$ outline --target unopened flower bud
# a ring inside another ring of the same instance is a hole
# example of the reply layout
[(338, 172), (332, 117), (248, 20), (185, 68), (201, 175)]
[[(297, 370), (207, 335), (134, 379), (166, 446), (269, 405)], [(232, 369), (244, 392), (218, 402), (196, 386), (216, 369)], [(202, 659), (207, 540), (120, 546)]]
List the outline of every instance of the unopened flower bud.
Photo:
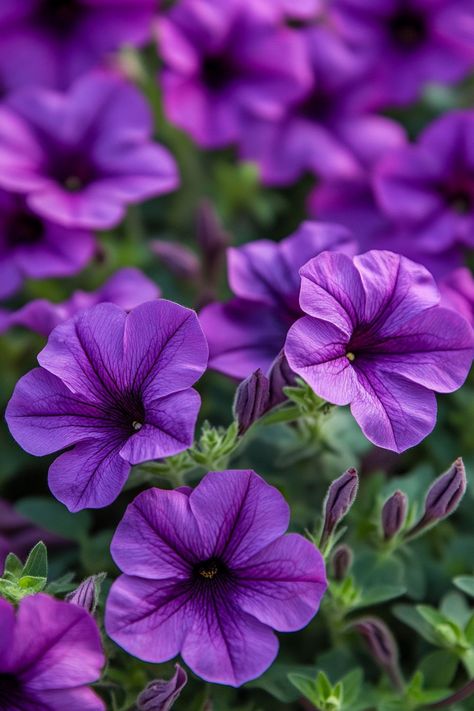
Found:
[(152, 251), (161, 261), (175, 276), (185, 279), (197, 279), (200, 273), (200, 263), (196, 254), (186, 247), (176, 243), (164, 240), (153, 240), (150, 245)]
[(178, 663), (175, 666), (176, 671), (173, 677), (168, 681), (162, 680), (151, 681), (139, 696), (137, 700), (138, 711), (169, 711), (172, 707), (186, 684), (188, 679), (186, 672)]
[(333, 481), (329, 488), (324, 505), (324, 523), (321, 537), (320, 546), (327, 542), (334, 531), (337, 525), (344, 517), (350, 509), (356, 497), (358, 486), (358, 478), (357, 471), (352, 468), (347, 470), (344, 474), (337, 479)]
[(341, 544), (334, 549), (331, 557), (331, 561), (334, 579), (337, 581), (342, 581), (346, 576), (352, 566), (353, 558), (352, 550), (346, 544)]
[(420, 520), (407, 534), (408, 537), (415, 535), (432, 524), (445, 518), (455, 511), (465, 492), (467, 484), (464, 464), (462, 459), (458, 458), (445, 473), (438, 477), (428, 490), (425, 500), (424, 512)]
[(245, 433), (253, 423), (257, 421), (264, 413), (268, 409), (269, 401), (269, 382), (267, 378), (259, 368), (244, 380), (240, 384), (237, 390), (234, 403), (234, 414), (239, 426), (239, 434)]
[(382, 528), (385, 540), (389, 540), (395, 536), (401, 529), (406, 519), (408, 504), (407, 496), (401, 491), (397, 490), (386, 500), (382, 508), (381, 517)]
[(296, 378), (295, 374), (291, 369), (286, 358), (282, 350), (272, 363), (268, 374), (270, 393), (269, 407), (272, 408), (282, 403), (287, 399), (283, 390), (286, 387), (296, 385)]
[(75, 604), (85, 609), (91, 614), (95, 613), (99, 599), (102, 582), (106, 577), (106, 573), (102, 573), (88, 577), (75, 590), (66, 596), (66, 600), (71, 603)]
[(402, 684), (398, 660), (398, 649), (394, 638), (391, 632), (387, 626), (381, 619), (374, 617), (362, 618), (353, 623), (353, 627), (365, 638), (370, 652), (375, 660), (387, 673), (393, 685), (396, 689), (400, 689)]
[(213, 206), (208, 200), (203, 200), (198, 207), (197, 218), (197, 240), (203, 254), (205, 274), (207, 280), (213, 283), (218, 275), (219, 269), (227, 248), (231, 241), (228, 233), (224, 230)]

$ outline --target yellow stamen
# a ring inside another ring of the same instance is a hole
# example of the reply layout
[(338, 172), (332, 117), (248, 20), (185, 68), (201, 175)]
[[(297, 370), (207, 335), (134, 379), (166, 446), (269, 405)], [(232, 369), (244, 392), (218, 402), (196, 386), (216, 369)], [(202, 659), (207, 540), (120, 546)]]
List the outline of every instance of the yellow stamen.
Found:
[(355, 359), (355, 354), (352, 352), (348, 352), (347, 351), (346, 356), (350, 362), (353, 362)]

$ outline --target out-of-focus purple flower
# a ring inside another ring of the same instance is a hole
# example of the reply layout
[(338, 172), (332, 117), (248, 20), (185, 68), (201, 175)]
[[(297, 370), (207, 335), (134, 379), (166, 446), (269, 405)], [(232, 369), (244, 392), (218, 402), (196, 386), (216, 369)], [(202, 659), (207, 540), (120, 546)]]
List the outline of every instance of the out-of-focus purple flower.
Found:
[(234, 415), (239, 426), (239, 434), (242, 435), (265, 413), (269, 406), (270, 387), (268, 379), (260, 369), (258, 369), (241, 382), (236, 392), (234, 407)]
[(308, 170), (318, 176), (352, 178), (364, 175), (366, 168), (381, 151), (399, 145), (404, 135), (403, 129), (395, 122), (383, 117), (372, 114), (367, 110), (361, 90), (365, 85), (361, 78), (359, 64), (353, 52), (333, 33), (324, 27), (315, 25), (300, 32), (304, 39), (313, 77), (312, 85), (299, 101), (284, 114), (279, 121), (270, 121), (258, 117), (251, 122), (243, 138), (241, 154), (243, 158), (257, 162), (264, 182), (271, 185), (285, 185), (294, 182)]
[(299, 269), (309, 259), (325, 250), (335, 250), (354, 254), (356, 247), (352, 237), (342, 226), (304, 222), (294, 234), (279, 243), (263, 240), (252, 242), (241, 247), (228, 249), (228, 278), (235, 298), (225, 304), (217, 303), (211, 304), (201, 311), (200, 319), (209, 342), (211, 367), (234, 378), (243, 379), (260, 367), (266, 373), (283, 346), (288, 328), (302, 314), (298, 300), (300, 285)]
[(47, 545), (48, 549), (56, 548), (65, 544), (65, 540), (45, 530), (38, 527), (32, 522), (17, 512), (9, 502), (0, 498), (0, 575), (2, 574), (6, 556), (11, 552), (18, 556), (21, 560), (25, 559), (32, 548), (41, 540)]
[(465, 319), (449, 310), (439, 306), (440, 295), (432, 276), (425, 268), (399, 255), (384, 251), (371, 251), (352, 259), (343, 254), (325, 253), (307, 263), (301, 270), (302, 282), (300, 304), (306, 315), (292, 326), (288, 334), (285, 351), (290, 367), (310, 384), (319, 396), (337, 405), (351, 405), (351, 411), (367, 438), (378, 446), (400, 452), (415, 445), (430, 433), (436, 422), (436, 392), (451, 392), (462, 386), (472, 362), (474, 342), (472, 329)]
[(15, 93), (7, 107), (0, 108), (0, 186), (26, 195), (28, 205), (35, 213), (65, 227), (87, 229), (108, 229), (118, 224), (125, 213), (126, 206), (174, 189), (179, 182), (175, 162), (166, 149), (151, 142), (152, 120), (149, 108), (142, 95), (131, 85), (112, 73), (94, 72), (77, 81), (66, 95), (34, 88)]
[(200, 273), (200, 264), (197, 255), (190, 249), (178, 243), (165, 240), (160, 240), (156, 239), (151, 241), (150, 246), (151, 250), (172, 273), (177, 276), (184, 279), (196, 279)]
[(174, 665), (176, 670), (174, 675), (169, 681), (161, 680), (151, 681), (146, 688), (139, 696), (137, 700), (138, 711), (169, 711), (177, 700), (188, 680), (185, 670), (178, 664)]
[(17, 611), (7, 600), (0, 599), (0, 701), (2, 709), (21, 709), (25, 711), (36, 709), (66, 709), (86, 711), (105, 711), (105, 704), (88, 686), (99, 679), (105, 662), (99, 631), (93, 619), (84, 609), (50, 597), (43, 593), (22, 598)]
[(281, 494), (252, 471), (225, 471), (208, 473), (193, 491), (166, 491), (153, 488), (140, 494), (129, 507), (115, 534), (111, 548), (113, 558), (124, 574), (113, 584), (106, 606), (106, 630), (113, 640), (133, 655), (150, 662), (165, 662), (180, 653), (188, 666), (206, 681), (238, 686), (262, 674), (277, 656), (278, 642), (273, 630), (284, 632), (299, 630), (314, 617), (326, 588), (324, 561), (315, 546), (298, 534), (285, 534), (289, 521), (289, 508)]
[(106, 573), (101, 573), (89, 577), (82, 582), (78, 587), (66, 596), (66, 600), (71, 603), (75, 604), (87, 610), (90, 614), (94, 614), (98, 604), (99, 600), (101, 586), (103, 581), (106, 577)]
[(359, 481), (357, 471), (351, 468), (330, 484), (324, 504), (324, 521), (322, 530), (320, 543), (321, 547), (327, 542), (339, 523), (346, 515), (351, 508), (355, 500), (357, 494)]
[(249, 2), (245, 0), (180, 0), (159, 22), (159, 43), (165, 66), (160, 80), (163, 86), (165, 111), (169, 119), (189, 133), (199, 145), (210, 148), (221, 147), (240, 140), (248, 129), (247, 120), (252, 116), (273, 120), (280, 118), (288, 105), (300, 97), (311, 81), (310, 72), (302, 41), (299, 34), (277, 21), (267, 2)]
[(87, 71), (97, 66), (123, 45), (141, 45), (151, 37), (152, 21), (157, 3), (153, 0), (70, 0), (2, 0), (8, 7), (0, 16), (0, 76), (11, 66), (13, 76), (7, 78), (6, 87), (15, 89), (21, 86), (43, 83), (52, 87), (64, 88)]
[(200, 401), (199, 394), (191, 387), (206, 369), (208, 352), (207, 345), (196, 315), (193, 311), (166, 300), (156, 300), (141, 305), (128, 312), (110, 303), (98, 305), (56, 327), (38, 358), (40, 366), (20, 379), (7, 408), (6, 417), (13, 436), (27, 452), (39, 456), (68, 448), (49, 468), (49, 483), (52, 493), (73, 512), (86, 507), (97, 508), (110, 504), (119, 494), (133, 464), (177, 454), (191, 445)]
[(402, 491), (397, 490), (386, 500), (382, 508), (381, 517), (382, 531), (386, 540), (393, 538), (401, 529), (406, 519), (408, 504), (407, 496)]
[(336, 32), (365, 59), (367, 67), (365, 82), (370, 88), (374, 105), (406, 104), (416, 99), (428, 82), (452, 83), (461, 79), (474, 64), (474, 8), (471, 3), (463, 0), (438, 0), (432, 3), (421, 0), (379, 0), (369, 3), (364, 0), (332, 0), (327, 9), (328, 21)]
[(216, 284), (227, 248), (231, 242), (231, 238), (224, 229), (212, 204), (207, 200), (203, 200), (198, 207), (197, 216), (197, 242), (202, 252), (203, 258), (203, 275), (207, 283), (212, 286)]
[(68, 229), (36, 215), (28, 206), (24, 197), (0, 189), (0, 298), (6, 298), (17, 291), (25, 278), (40, 279), (57, 276), (69, 276), (81, 270), (92, 257), (95, 247), (95, 238), (90, 232), (79, 229)]
[(474, 130), (474, 111), (457, 111), (446, 114), (429, 125), (421, 135), (416, 144), (402, 148), (390, 153), (382, 159), (375, 172), (375, 184), (379, 203), (386, 214), (427, 252), (437, 253), (446, 251), (455, 244), (474, 247), (474, 156), (468, 147)]
[(160, 289), (154, 282), (137, 269), (129, 267), (119, 270), (104, 283), (100, 288), (93, 292), (75, 291), (69, 299), (61, 303), (54, 303), (45, 299), (37, 299), (30, 302), (15, 312), (9, 314), (4, 313), (0, 322), (0, 332), (4, 331), (13, 326), (23, 326), (45, 337), (59, 324), (95, 305), (104, 302), (109, 302), (117, 305), (128, 311), (142, 303), (160, 297)]
[(441, 295), (441, 304), (447, 308), (451, 308), (462, 315), (474, 326), (474, 280), (471, 271), (467, 268), (460, 268), (450, 272), (439, 283), (439, 287)]

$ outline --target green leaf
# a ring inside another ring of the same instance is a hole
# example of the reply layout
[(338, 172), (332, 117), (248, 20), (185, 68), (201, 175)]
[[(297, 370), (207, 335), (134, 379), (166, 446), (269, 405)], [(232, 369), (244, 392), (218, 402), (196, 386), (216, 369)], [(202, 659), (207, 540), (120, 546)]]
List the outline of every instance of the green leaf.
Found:
[(13, 578), (17, 578), (21, 576), (23, 569), (23, 564), (21, 560), (13, 553), (9, 553), (6, 558), (5, 562), (4, 571), (4, 575), (7, 573), (11, 575)]
[(47, 583), (47, 578), (35, 576), (28, 575), (26, 576), (22, 576), (18, 581), (18, 587), (26, 592), (30, 594), (42, 591), (45, 587)]
[(452, 621), (456, 623), (461, 629), (465, 627), (470, 617), (471, 613), (465, 597), (456, 591), (452, 591), (444, 596), (440, 606), (440, 612), (447, 616)]
[(288, 677), (290, 681), (296, 689), (312, 703), (316, 706), (318, 704), (320, 696), (316, 683), (313, 679), (298, 673), (289, 673)]
[(473, 613), (467, 623), (464, 630), (464, 634), (469, 644), (474, 647), (474, 613)]
[(51, 582), (47, 585), (46, 592), (52, 595), (56, 595), (72, 591), (77, 586), (72, 582), (74, 578), (74, 573), (67, 573), (59, 578)]
[(363, 679), (363, 672), (359, 667), (350, 672), (341, 679), (343, 690), (343, 708), (349, 711), (353, 708), (361, 690)]
[(407, 605), (396, 605), (393, 609), (393, 614), (400, 620), (413, 629), (415, 629), (424, 639), (437, 646), (439, 640), (432, 627), (420, 614), (415, 607)]
[(70, 513), (64, 506), (48, 497), (32, 497), (21, 499), (16, 505), (16, 509), (24, 516), (45, 530), (62, 537), (67, 540), (79, 541), (85, 537), (91, 526), (92, 520), (89, 511), (82, 511), (75, 514)]
[(326, 699), (332, 695), (333, 689), (332, 685), (324, 671), (319, 671), (316, 678), (316, 688), (318, 691), (319, 695), (322, 699)]
[(271, 666), (269, 670), (260, 677), (246, 684), (246, 688), (257, 688), (262, 689), (279, 701), (283, 703), (288, 704), (296, 700), (299, 694), (295, 687), (289, 678), (289, 673), (294, 673), (304, 675), (314, 674), (314, 668), (311, 666), (285, 664), (277, 662)]
[(453, 581), (456, 586), (461, 590), (470, 596), (474, 597), (474, 576), (457, 576)]
[(423, 675), (425, 681), (425, 685), (430, 688), (444, 686), (449, 687), (454, 678), (459, 662), (458, 657), (454, 653), (447, 650), (437, 650), (425, 656), (419, 666), (419, 670)]
[(47, 550), (45, 544), (41, 541), (39, 541), (30, 552), (22, 572), (22, 576), (30, 576), (43, 578), (47, 579), (48, 573), (48, 563)]
[(364, 591), (359, 601), (355, 606), (357, 608), (364, 607), (381, 603), (403, 595), (407, 591), (404, 585), (378, 585)]

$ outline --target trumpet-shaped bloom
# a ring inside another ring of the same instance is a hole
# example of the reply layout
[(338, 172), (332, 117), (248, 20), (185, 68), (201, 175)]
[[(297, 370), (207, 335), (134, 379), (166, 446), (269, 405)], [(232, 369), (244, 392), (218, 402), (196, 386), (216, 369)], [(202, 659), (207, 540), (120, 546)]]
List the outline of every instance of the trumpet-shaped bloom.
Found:
[(304, 263), (324, 250), (344, 251), (353, 254), (356, 250), (355, 244), (349, 232), (340, 226), (306, 222), (292, 235), (279, 243), (261, 240), (228, 250), (228, 277), (235, 298), (225, 304), (213, 303), (201, 311), (200, 319), (209, 343), (211, 368), (241, 380), (259, 368), (266, 371), (283, 347), (287, 331), (291, 324), (302, 315), (298, 299), (300, 286), (299, 269)]
[(207, 368), (208, 347), (194, 311), (165, 300), (158, 300), (140, 305), (128, 313), (114, 304), (100, 304), (56, 327), (38, 358), (40, 366), (20, 379), (7, 408), (6, 417), (13, 436), (27, 452), (39, 456), (68, 448), (49, 468), (49, 484), (53, 494), (74, 512), (86, 507), (99, 508), (109, 504), (116, 498), (126, 480), (132, 465), (176, 454), (191, 446), (200, 402), (199, 394), (191, 387)]
[(291, 368), (305, 380), (319, 396), (337, 405), (351, 405), (351, 411), (367, 438), (378, 446), (400, 452), (418, 443), (432, 431), (436, 421), (436, 392), (445, 393), (459, 389), (466, 377), (473, 359), (474, 341), (472, 329), (465, 319), (452, 311), (439, 306), (440, 295), (432, 276), (425, 268), (391, 252), (371, 251), (351, 259), (343, 254), (325, 253), (307, 263), (301, 270), (302, 282), (300, 304), (306, 315), (295, 323), (289, 331), (285, 346), (285, 353)]
[(161, 79), (164, 95), (164, 105), (168, 118), (189, 133), (199, 145), (211, 148), (221, 147), (240, 140), (246, 131), (248, 117), (253, 116), (274, 120), (280, 118), (288, 105), (302, 95), (311, 81), (310, 72), (302, 42), (298, 34), (280, 23), (274, 9), (268, 1), (226, 0), (180, 0), (160, 21), (159, 31), (160, 49), (165, 66)]
[(23, 326), (45, 337), (59, 324), (97, 304), (104, 302), (109, 302), (117, 305), (128, 311), (142, 303), (160, 297), (160, 290), (156, 284), (136, 268), (123, 268), (110, 277), (100, 288), (93, 292), (75, 291), (69, 299), (61, 303), (54, 303), (45, 299), (37, 299), (30, 302), (15, 312), (3, 314), (0, 318), (0, 332), (4, 331), (13, 326)]
[(427, 252), (438, 253), (443, 252), (455, 246), (474, 246), (474, 151), (471, 146), (474, 129), (474, 111), (458, 111), (446, 114), (429, 125), (416, 144), (398, 149), (382, 159), (375, 173), (375, 185), (379, 203), (383, 211), (387, 215)]
[(6, 107), (0, 108), (0, 186), (25, 195), (29, 206), (35, 213), (65, 227), (87, 229), (106, 229), (116, 226), (124, 216), (127, 205), (173, 190), (178, 185), (178, 175), (174, 160), (166, 149), (151, 142), (152, 118), (148, 105), (138, 90), (117, 76), (104, 72), (94, 72), (75, 83), (68, 93), (62, 94), (43, 89), (33, 88), (16, 93)]
[(289, 508), (282, 495), (252, 471), (225, 471), (208, 473), (196, 488), (171, 491), (151, 489), (140, 494), (128, 508), (112, 542), (111, 551), (115, 561), (124, 574), (113, 585), (107, 602), (106, 627), (108, 634), (129, 653), (150, 662), (165, 662), (180, 653), (188, 666), (205, 680), (236, 686), (260, 675), (270, 666), (278, 651), (278, 641), (273, 631), (287, 632), (301, 629), (314, 617), (326, 588), (325, 568), (322, 556), (311, 542), (297, 534), (284, 535), (289, 524)]
[(69, 276), (81, 270), (93, 256), (96, 244), (94, 236), (88, 231), (76, 228), (68, 229), (36, 215), (29, 207), (24, 197), (0, 189), (0, 298), (6, 298), (17, 291), (25, 278), (40, 279), (59, 276)]
[(418, 97), (428, 82), (452, 83), (461, 79), (474, 64), (474, 8), (472, 3), (461, 0), (377, 0), (373, 3), (362, 0), (333, 0), (328, 5), (328, 21), (338, 34), (366, 60), (368, 73), (365, 80), (371, 90), (373, 102), (380, 106), (409, 103)]
[(105, 662), (99, 631), (93, 618), (81, 607), (49, 597), (43, 593), (26, 597), (21, 601), (17, 610), (6, 600), (0, 599), (0, 709), (7, 711), (37, 711), (41, 710), (56, 711), (105, 711), (105, 704), (88, 686), (99, 679)]

